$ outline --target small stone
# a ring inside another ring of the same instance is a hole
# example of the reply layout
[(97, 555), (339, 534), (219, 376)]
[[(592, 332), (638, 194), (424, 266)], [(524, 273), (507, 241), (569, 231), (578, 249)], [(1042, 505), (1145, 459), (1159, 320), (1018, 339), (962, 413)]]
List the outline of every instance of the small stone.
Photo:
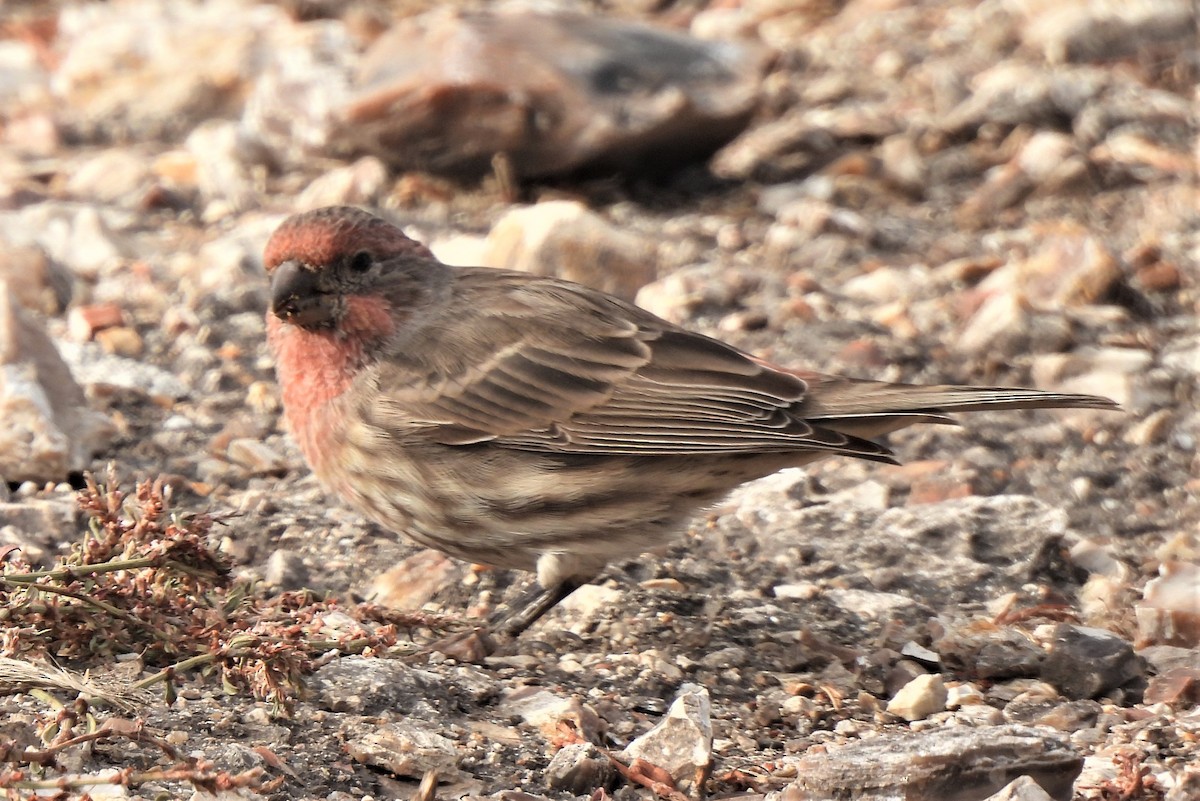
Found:
[[(1090, 393), (1108, 397), (1128, 409), (1138, 401), (1145, 377), (1154, 362), (1154, 357), (1150, 352), (1137, 348), (1106, 347), (1102, 348), (1082, 348), (1070, 353), (1044, 353), (1034, 356), (1031, 362), (1030, 371), (1036, 387), (1049, 391)], [(1087, 416), (1086, 410), (1072, 413)]]
[(901, 655), (917, 661), (934, 669), (941, 664), (941, 658), (938, 653), (923, 646), (916, 642), (910, 640), (903, 645), (901, 649)]
[(518, 688), (505, 693), (500, 702), (500, 712), (515, 716), (538, 729), (546, 739), (552, 741), (559, 736), (559, 726), (566, 722), (573, 726), (580, 735), (589, 741), (600, 734), (601, 723), (594, 710), (580, 702), (577, 698), (560, 696), (544, 688), (529, 686)]
[(1123, 279), (1123, 272), (1116, 257), (1103, 242), (1081, 226), (1071, 223), (1045, 230), (1041, 248), (1015, 265), (1017, 280), (1026, 301), (1038, 308), (1053, 309), (1082, 306), (1099, 302), (1110, 294), (1115, 286)]
[(965, 683), (947, 686), (947, 692), (946, 709), (958, 709), (965, 706), (985, 704), (985, 699), (981, 690), (973, 684)]
[(1035, 693), (1023, 693), (1008, 703), (1003, 710), (1005, 721), (1040, 726), (1045, 726), (1069, 733), (1093, 727), (1103, 707), (1095, 701), (1085, 700), (1063, 702), (1059, 699), (1042, 697)]
[[(1189, 666), (1175, 668), (1165, 673), (1151, 678), (1143, 695), (1143, 702), (1148, 705), (1163, 704), (1177, 710), (1195, 709), (1200, 703), (1200, 667)], [(1200, 665), (1200, 654), (1193, 653), (1194, 665)]]
[(1011, 783), (995, 794), (989, 797), (984, 801), (1055, 801), (1032, 777), (1022, 776)]
[(304, 211), (332, 205), (374, 205), (387, 187), (388, 173), (386, 165), (376, 157), (366, 156), (348, 165), (335, 168), (315, 179), (301, 192), (294, 205), (295, 211)]
[(578, 630), (589, 625), (605, 610), (619, 607), (624, 594), (620, 589), (596, 584), (586, 584), (576, 589), (557, 606), (569, 615), (573, 622), (571, 630)]
[(94, 338), (107, 353), (130, 358), (141, 355), (143, 348), (143, 342), (141, 337), (135, 329), (124, 325), (101, 330), (96, 333)]
[(265, 583), (285, 591), (302, 589), (309, 584), (309, 573), (301, 555), (293, 551), (280, 549), (272, 553), (269, 558), (263, 574)]
[(978, 703), (962, 707), (954, 713), (954, 720), (960, 723), (974, 727), (995, 726), (1005, 723), (1002, 711), (986, 703)]
[(1087, 163), (1080, 153), (1073, 137), (1062, 133), (1042, 131), (1033, 135), (1010, 161), (991, 172), (975, 192), (966, 199), (958, 211), (958, 218), (962, 224), (973, 227), (985, 226), (999, 212), (1018, 204), (1033, 192), (1060, 192), (1087, 176)]
[(785, 599), (812, 600), (821, 594), (821, 589), (818, 584), (811, 582), (800, 582), (802, 583), (785, 584), (777, 585), (772, 588), (773, 593), (776, 598)]
[(550, 789), (564, 791), (576, 796), (588, 795), (597, 788), (606, 786), (613, 778), (615, 771), (610, 760), (592, 743), (570, 743), (561, 748), (551, 760), (545, 771), (546, 782)]
[[(446, 678), (405, 664), (399, 661), (357, 656), (344, 656), (320, 667), (308, 682), (313, 692), (314, 702), (320, 709), (357, 715), (421, 712), (429, 709), (426, 697), (445, 691)], [(338, 636), (336, 621), (331, 621), (331, 627), (322, 627), (322, 636)], [(494, 692), (493, 688), (489, 686), (487, 692)]]
[(1134, 607), (1139, 633), (1144, 640), (1151, 643), (1193, 647), (1200, 646), (1200, 592), (1196, 591), (1200, 584), (1200, 564), (1173, 561), (1163, 563), (1159, 569), (1160, 576), (1146, 583), (1143, 600)]
[(1124, 442), (1137, 447), (1144, 447), (1164, 442), (1169, 434), (1175, 422), (1176, 415), (1171, 409), (1160, 409), (1131, 424), (1123, 435)]
[(811, 798), (934, 799), (983, 798), (1023, 775), (1031, 776), (1056, 801), (1070, 801), (1073, 785), (1084, 763), (1065, 736), (1030, 727), (1007, 725), (934, 729), (916, 734), (886, 734), (817, 753), (815, 748), (796, 762), (798, 777), (794, 786)]
[(956, 347), (964, 352), (974, 354), (1015, 353), (1029, 348), (1031, 343), (1037, 342), (1038, 348), (1050, 349), (1059, 348), (1071, 340), (1070, 328), (1060, 314), (1036, 315), (1015, 291), (999, 291), (987, 297), (963, 328), (956, 342)]
[(68, 334), (77, 341), (87, 341), (93, 339), (99, 330), (123, 325), (125, 321), (125, 315), (123, 310), (118, 304), (112, 302), (73, 307), (68, 315)]
[(656, 248), (653, 242), (638, 235), (617, 228), (579, 203), (572, 201), (551, 201), (511, 211), (499, 220), (488, 235), (483, 262), (486, 266), (519, 270), (537, 275), (555, 276), (578, 282), (632, 301), (640, 289), (656, 277)]
[(458, 749), (453, 741), (418, 724), (407, 722), (392, 722), (374, 727), (370, 734), (347, 742), (345, 748), (352, 758), (364, 764), (385, 769), (397, 775), (420, 779), (429, 771), (434, 771), (442, 778), (458, 777)]
[(88, 467), (93, 452), (103, 446), (114, 430), (107, 418), (90, 409), (83, 393), (54, 344), (38, 323), (19, 306), (4, 281), (0, 281), (0, 476), (9, 481), (32, 479), (43, 481), (63, 481), (70, 472)]
[(150, 169), (144, 157), (128, 149), (116, 148), (99, 152), (74, 166), (66, 183), (66, 192), (70, 195), (85, 201), (110, 203), (122, 201), (128, 204), (135, 198), (150, 180)]
[(278, 412), (280, 408), (278, 389), (275, 385), (265, 381), (254, 381), (246, 390), (246, 402), (249, 407), (261, 413), (270, 414)]
[(194, 158), (196, 169), (196, 185), (207, 204), (202, 216), (210, 223), (230, 213), (250, 208), (255, 204), (257, 195), (254, 181), (242, 152), (244, 145), (240, 137), (237, 124), (229, 120), (210, 119), (203, 122), (189, 133), (184, 145)]
[(1131, 571), (1125, 564), (1114, 557), (1112, 545), (1089, 539), (1081, 539), (1069, 548), (1069, 557), (1071, 562), (1093, 574), (1097, 574), (1117, 579), (1128, 579)]
[(0, 551), (6, 545), (15, 545), (21, 549), (23, 558), (33, 564), (39, 564), (56, 551), (62, 543), (71, 541), (78, 531), (79, 512), (77, 506), (65, 498), (11, 500), (7, 484), (0, 474)]
[(412, 555), (375, 577), (367, 594), (369, 600), (392, 609), (405, 610), (418, 609), (457, 576), (462, 570), (460, 565), (437, 551), (426, 549)]
[(910, 721), (920, 720), (945, 709), (947, 700), (947, 691), (941, 676), (936, 674), (923, 674), (912, 679), (892, 698), (887, 707), (888, 712)]
[(1146, 292), (1155, 293), (1164, 293), (1176, 291), (1185, 281), (1182, 270), (1176, 264), (1167, 262), (1157, 262), (1138, 268), (1133, 279), (1138, 286)]
[(271, 447), (258, 439), (249, 437), (238, 437), (230, 441), (226, 447), (226, 453), (231, 462), (244, 468), (250, 475), (281, 475), (287, 472), (288, 466), (287, 461)]
[(697, 684), (686, 684), (681, 687), (666, 716), (658, 725), (629, 744), (622, 752), (627, 759), (643, 759), (669, 773), (681, 791), (686, 792), (695, 787), (698, 779), (711, 763), (713, 734), (711, 716), (711, 704), (707, 689)]
[(1041, 669), (1041, 678), (1056, 687), (1070, 699), (1091, 699), (1122, 686), (1143, 675), (1145, 664), (1135, 653), (1130, 643), (1109, 631), (1064, 624), (1055, 627), (1053, 641)]

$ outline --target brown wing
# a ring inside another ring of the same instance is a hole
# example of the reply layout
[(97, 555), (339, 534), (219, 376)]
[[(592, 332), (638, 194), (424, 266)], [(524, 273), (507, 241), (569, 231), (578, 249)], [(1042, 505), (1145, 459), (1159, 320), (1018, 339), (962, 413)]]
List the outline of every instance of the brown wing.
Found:
[(416, 331), (393, 361), (380, 367), (376, 379), (384, 401), (373, 410), (376, 424), (394, 430), (420, 430), (420, 436), (449, 446), (488, 442), (496, 446), (549, 453), (610, 455), (737, 454), (823, 450), (891, 462), (888, 450), (880, 445), (810, 423), (796, 413), (808, 387), (803, 379), (758, 362), (737, 349), (713, 339), (678, 328), (638, 308), (580, 286), (518, 274), (463, 270), (459, 275), (448, 325)]

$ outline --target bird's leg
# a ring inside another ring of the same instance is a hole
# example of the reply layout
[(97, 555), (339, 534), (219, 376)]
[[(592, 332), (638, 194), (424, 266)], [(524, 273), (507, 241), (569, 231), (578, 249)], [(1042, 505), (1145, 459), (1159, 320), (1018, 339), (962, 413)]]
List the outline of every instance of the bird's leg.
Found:
[(465, 662), (478, 662), (496, 652), (501, 645), (511, 642), (586, 581), (576, 579), (565, 579), (548, 588), (544, 588), (535, 580), (515, 604), (506, 605), (490, 618), (487, 625), (478, 627), (470, 631), (442, 638), (429, 645), (426, 650), (436, 651)]
[(535, 623), (551, 609), (585, 583), (575, 578), (569, 578), (560, 581), (548, 588), (543, 588), (537, 581), (533, 583), (531, 591), (527, 591), (517, 605), (507, 607), (489, 622), (489, 629), (507, 638), (514, 639)]

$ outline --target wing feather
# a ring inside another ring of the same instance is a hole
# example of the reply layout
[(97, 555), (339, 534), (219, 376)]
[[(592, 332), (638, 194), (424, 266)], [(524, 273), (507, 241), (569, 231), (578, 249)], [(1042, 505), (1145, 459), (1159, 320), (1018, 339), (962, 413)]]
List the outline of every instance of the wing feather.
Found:
[[(725, 343), (677, 328), (640, 309), (576, 286), (523, 275), (498, 284), (491, 277), (470, 286), (475, 306), (456, 310), (454, 329), (424, 332), (443, 341), (436, 350), (418, 338), (405, 349), (408, 358), (382, 366), (376, 380), (385, 401), (375, 406), (376, 424), (396, 430), (418, 428), (428, 439), (445, 444), (491, 443), (499, 447), (553, 453), (631, 455), (754, 453), (800, 450), (842, 451), (871, 458), (888, 458), (884, 447), (814, 425), (791, 412), (807, 390), (805, 380), (764, 365)], [(488, 359), (445, 359), (447, 340), (464, 336), (462, 352), (481, 352), (476, 343), (486, 341)], [(421, 353), (443, 353), (441, 364), (421, 360)], [(478, 290), (491, 286), (498, 296), (480, 299)], [(473, 271), (463, 270), (458, 280), (474, 282)], [(505, 310), (503, 315), (482, 313), (488, 308)]]
[(856, 380), (779, 368), (719, 341), (677, 327), (637, 307), (577, 285), (551, 279), (485, 269), (460, 268), (440, 327), (409, 325), (395, 352), (377, 366), (372, 376), (381, 397), (363, 413), (394, 436), (450, 445), (489, 443), (496, 447), (551, 453), (609, 455), (741, 454), (822, 451), (892, 462), (888, 448), (866, 439), (918, 422), (949, 422), (946, 411), (1065, 406), (1113, 408), (1107, 399), (1005, 388), (925, 387)]

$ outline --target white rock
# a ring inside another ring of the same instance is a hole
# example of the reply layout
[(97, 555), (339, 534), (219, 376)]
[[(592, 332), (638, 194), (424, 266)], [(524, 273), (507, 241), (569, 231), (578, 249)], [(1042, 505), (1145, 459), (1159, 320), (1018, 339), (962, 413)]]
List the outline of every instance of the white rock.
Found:
[(485, 265), (565, 278), (632, 300), (642, 287), (654, 280), (656, 269), (656, 245), (646, 238), (617, 228), (579, 203), (572, 201), (550, 201), (510, 211), (491, 229), (483, 256)]
[(997, 793), (989, 797), (984, 801), (1053, 801), (1052, 797), (1031, 777), (1027, 775), (1019, 777)]
[(1169, 562), (1160, 566), (1160, 576), (1146, 584), (1143, 601), (1135, 606), (1135, 611), (1139, 632), (1143, 638), (1152, 643), (1194, 647), (1200, 644), (1200, 583), (1200, 564), (1181, 562)]
[(948, 694), (941, 676), (936, 674), (926, 674), (915, 677), (897, 692), (886, 708), (888, 712), (910, 721), (920, 720), (946, 709)]
[(655, 727), (629, 744), (623, 753), (629, 759), (643, 759), (669, 772), (681, 790), (687, 791), (696, 777), (698, 771), (711, 763), (713, 740), (710, 697), (706, 688), (695, 684), (684, 684), (665, 718)]

